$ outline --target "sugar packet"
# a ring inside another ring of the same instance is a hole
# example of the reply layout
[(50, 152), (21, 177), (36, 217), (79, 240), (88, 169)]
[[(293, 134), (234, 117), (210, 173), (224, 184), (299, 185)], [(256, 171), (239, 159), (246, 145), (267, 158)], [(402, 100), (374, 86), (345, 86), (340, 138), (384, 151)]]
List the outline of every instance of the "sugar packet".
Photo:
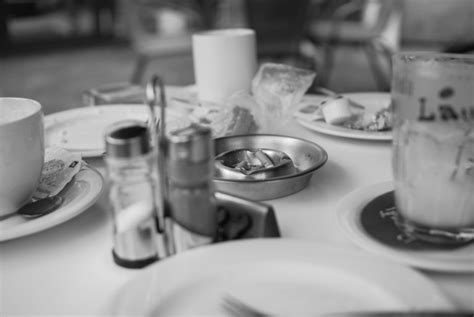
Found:
[(37, 200), (56, 195), (65, 187), (80, 170), (83, 164), (82, 158), (80, 154), (71, 152), (59, 147), (50, 147), (45, 150), (45, 161), (43, 167), (39, 184), (33, 195), (33, 200)]

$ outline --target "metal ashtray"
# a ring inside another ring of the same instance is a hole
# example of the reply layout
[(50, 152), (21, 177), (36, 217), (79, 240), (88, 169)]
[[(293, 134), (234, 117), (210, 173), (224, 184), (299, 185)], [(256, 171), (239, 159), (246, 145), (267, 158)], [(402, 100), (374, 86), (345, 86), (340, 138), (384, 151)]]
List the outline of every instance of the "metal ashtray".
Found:
[[(215, 139), (215, 171), (214, 180), (217, 190), (252, 200), (268, 200), (286, 196), (297, 192), (306, 187), (314, 171), (326, 163), (328, 157), (326, 152), (321, 146), (306, 140), (287, 136), (264, 134), (257, 134), (253, 135), (243, 135), (223, 137)], [(244, 159), (252, 164), (258, 150), (267, 156), (256, 163), (264, 165), (248, 172), (239, 170), (238, 165)], [(274, 166), (265, 166), (266, 158), (271, 160)]]

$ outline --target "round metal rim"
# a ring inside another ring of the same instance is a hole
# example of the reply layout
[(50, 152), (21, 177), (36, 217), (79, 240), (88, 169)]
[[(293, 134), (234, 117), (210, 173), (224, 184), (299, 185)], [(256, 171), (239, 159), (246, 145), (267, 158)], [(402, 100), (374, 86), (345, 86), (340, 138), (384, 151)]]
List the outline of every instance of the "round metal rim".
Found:
[(310, 168), (300, 172), (294, 174), (278, 177), (262, 180), (248, 180), (232, 179), (220, 178), (214, 177), (214, 181), (225, 182), (251, 183), (268, 183), (288, 179), (297, 178), (313, 172), (321, 167), (326, 163), (328, 159), (328, 155), (325, 149), (319, 145), (315, 143), (301, 138), (272, 134), (251, 134), (247, 135), (240, 135), (223, 137), (215, 139), (215, 143), (221, 140), (235, 138), (264, 137), (273, 137), (278, 138), (293, 139), (301, 141), (305, 143), (310, 144), (315, 147), (321, 152), (322, 156), (320, 160), (317, 164)]

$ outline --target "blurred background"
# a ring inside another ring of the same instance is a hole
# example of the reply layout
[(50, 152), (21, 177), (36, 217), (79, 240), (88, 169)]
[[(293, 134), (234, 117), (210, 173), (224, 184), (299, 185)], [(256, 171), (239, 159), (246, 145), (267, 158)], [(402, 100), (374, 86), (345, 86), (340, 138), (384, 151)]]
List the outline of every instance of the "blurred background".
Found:
[(259, 60), (286, 63), (315, 70), (318, 74), (316, 84), (341, 92), (362, 91), (388, 91), (390, 87), (390, 55), (401, 50), (426, 50), (443, 52), (474, 53), (474, 0), (205, 0), (99, 0), (0, 0), (0, 95), (33, 98), (43, 103), (46, 114), (82, 105), (82, 93), (86, 90), (117, 82), (144, 83), (151, 73), (159, 73), (169, 85), (188, 85), (194, 83), (191, 40), (191, 35), (201, 30), (235, 27), (249, 27), (256, 30)]

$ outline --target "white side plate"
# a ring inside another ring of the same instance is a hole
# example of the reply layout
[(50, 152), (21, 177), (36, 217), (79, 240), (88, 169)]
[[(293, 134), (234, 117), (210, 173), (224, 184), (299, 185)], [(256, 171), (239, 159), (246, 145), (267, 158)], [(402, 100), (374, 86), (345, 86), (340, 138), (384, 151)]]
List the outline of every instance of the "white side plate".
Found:
[(71, 183), (67, 185), (64, 191), (59, 194), (63, 196), (64, 200), (61, 206), (56, 210), (51, 213), (38, 218), (30, 219), (26, 219), (18, 215), (4, 220), (0, 222), (0, 241), (4, 241), (25, 236), (45, 230), (67, 221), (80, 214), (94, 204), (99, 197), (102, 191), (104, 185), (104, 181), (100, 173), (93, 169), (85, 167), (75, 175)]
[[(134, 120), (145, 121), (149, 119), (147, 106), (138, 105), (107, 105), (101, 106), (76, 108), (64, 111), (58, 112), (45, 116), (45, 136), (46, 146), (56, 145), (72, 152), (80, 152), (83, 157), (92, 157), (101, 156), (105, 150), (105, 143), (104, 138), (107, 127), (114, 123), (125, 120)], [(185, 112), (168, 108), (166, 113), (167, 115), (167, 131), (187, 127), (190, 123)], [(159, 118), (159, 112), (157, 108), (156, 114)]]
[(363, 253), (352, 250), (332, 248), (318, 243), (286, 239), (251, 239), (217, 244), (188, 251), (158, 263), (144, 270), (122, 288), (110, 305), (110, 309), (117, 315), (178, 316), (227, 316), (221, 305), (225, 296), (230, 295), (260, 310), (273, 315), (289, 316), (316, 315), (322, 313), (362, 310), (384, 310), (453, 309), (452, 305), (432, 283), (423, 276), (415, 271), (392, 262), (387, 262)]
[[(324, 134), (340, 137), (365, 140), (384, 141), (388, 141), (392, 140), (392, 131), (364, 131), (351, 129), (341, 126), (333, 125), (329, 124), (322, 120), (311, 121), (300, 118), (296, 118), (296, 121), (301, 125), (313, 131)], [(371, 112), (375, 112), (380, 109), (389, 105), (390, 101), (390, 94), (386, 93), (349, 93), (343, 95), (366, 107), (367, 111)], [(318, 105), (323, 101), (328, 99), (330, 97), (313, 95), (305, 95), (301, 103), (300, 107), (313, 104)]]

